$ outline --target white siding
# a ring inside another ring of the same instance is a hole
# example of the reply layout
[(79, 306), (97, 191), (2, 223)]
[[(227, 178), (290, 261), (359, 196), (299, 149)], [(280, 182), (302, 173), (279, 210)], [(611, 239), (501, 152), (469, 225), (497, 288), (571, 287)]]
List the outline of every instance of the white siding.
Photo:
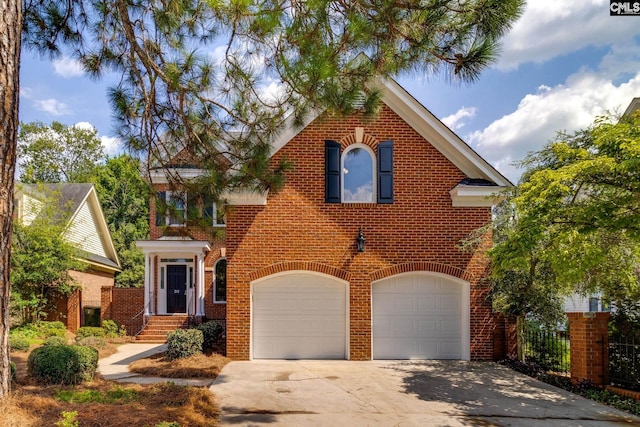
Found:
[(19, 214), (24, 225), (30, 225), (44, 206), (44, 203), (38, 200), (28, 196), (24, 195), (19, 203), (23, 204), (19, 209)]
[(89, 204), (85, 202), (81, 207), (66, 233), (65, 236), (69, 241), (78, 245), (80, 249), (93, 254), (108, 258), (104, 248), (103, 238), (96, 226), (97, 220), (90, 208)]

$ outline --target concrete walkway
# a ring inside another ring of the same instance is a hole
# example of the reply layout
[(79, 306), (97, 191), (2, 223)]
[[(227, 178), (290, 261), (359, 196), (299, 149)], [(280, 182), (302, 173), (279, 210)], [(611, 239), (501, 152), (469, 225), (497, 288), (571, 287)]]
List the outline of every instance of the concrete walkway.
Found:
[(166, 344), (154, 344), (132, 343), (130, 344), (124, 344), (118, 347), (118, 352), (108, 357), (99, 360), (98, 365), (98, 372), (106, 379), (120, 382), (144, 384), (148, 384), (170, 382), (180, 385), (186, 385), (202, 387), (210, 386), (214, 379), (179, 379), (159, 377), (151, 377), (138, 374), (129, 371), (128, 365), (134, 361), (139, 359), (146, 358), (166, 350)]
[(552, 426), (597, 427), (640, 425), (640, 419), (625, 413), (551, 386), (493, 363), (450, 361), (378, 361), (364, 362), (342, 361), (252, 361), (248, 362), (232, 362), (225, 366), (211, 387), (221, 411), (221, 425), (246, 426), (380, 426), (524, 426), (547, 427)]

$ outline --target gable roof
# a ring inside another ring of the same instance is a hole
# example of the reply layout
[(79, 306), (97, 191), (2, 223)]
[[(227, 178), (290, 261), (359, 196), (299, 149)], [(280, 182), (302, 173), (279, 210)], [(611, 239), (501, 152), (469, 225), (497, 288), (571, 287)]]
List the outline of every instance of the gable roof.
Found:
[(634, 97), (623, 114), (623, 116), (628, 116), (632, 114), (635, 111), (640, 109), (640, 97)]
[(64, 235), (66, 239), (78, 246), (83, 260), (97, 268), (115, 272), (121, 270), (119, 261), (94, 185), (87, 183), (78, 184), (72, 183), (60, 183), (56, 184), (16, 184), (17, 192), (21, 192), (26, 196), (42, 202), (52, 197), (58, 205), (53, 211), (42, 209), (35, 214), (35, 218), (43, 219), (65, 227)]
[[(477, 153), (465, 142), (394, 80), (377, 77), (375, 84), (382, 93), (382, 102), (390, 108), (463, 173), (467, 176), (450, 191), (453, 206), (491, 206), (502, 200), (501, 191), (514, 186), (511, 182)], [(282, 131), (272, 144), (270, 156), (274, 155), (314, 120), (322, 114), (325, 110), (317, 109), (308, 114), (300, 125), (296, 126), (294, 122), (295, 118), (291, 115), (283, 121)], [(265, 205), (268, 191), (260, 192), (244, 192), (236, 190), (222, 195), (230, 205)], [(168, 183), (167, 171), (156, 169), (151, 172), (151, 182), (156, 183)], [(188, 179), (200, 175), (202, 170), (195, 168), (180, 173), (187, 173), (181, 177)]]
[[(490, 181), (497, 187), (507, 188), (514, 186), (509, 180), (486, 161), (458, 136), (394, 80), (378, 78), (376, 83), (382, 91), (382, 102), (390, 108), (459, 169), (470, 179)], [(302, 126), (297, 128), (293, 127), (293, 117), (287, 118), (285, 130), (273, 144), (271, 156), (276, 153), (324, 111), (317, 110), (307, 116)]]

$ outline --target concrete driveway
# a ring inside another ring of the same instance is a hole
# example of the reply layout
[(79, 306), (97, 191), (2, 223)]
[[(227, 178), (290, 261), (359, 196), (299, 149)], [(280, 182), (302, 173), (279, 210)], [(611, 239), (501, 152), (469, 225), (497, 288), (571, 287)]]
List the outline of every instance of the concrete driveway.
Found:
[(640, 425), (640, 419), (561, 390), (492, 363), (449, 361), (379, 361), (363, 362), (341, 361), (282, 361), (232, 362), (225, 367), (210, 388), (220, 406), (222, 425), (243, 426), (381, 426), (618, 426)]

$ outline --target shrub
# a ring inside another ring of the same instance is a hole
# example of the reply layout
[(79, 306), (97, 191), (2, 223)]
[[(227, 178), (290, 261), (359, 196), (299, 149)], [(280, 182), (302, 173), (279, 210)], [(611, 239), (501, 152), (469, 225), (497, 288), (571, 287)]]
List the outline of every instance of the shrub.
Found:
[(78, 329), (76, 333), (76, 339), (79, 340), (88, 337), (105, 337), (106, 333), (105, 329), (99, 327), (83, 326)]
[(78, 415), (77, 411), (63, 411), (61, 415), (63, 418), (54, 424), (58, 427), (78, 427), (79, 423), (77, 420), (77, 415)]
[(36, 340), (41, 337), (41, 333), (34, 324), (28, 324), (20, 326), (10, 329), (10, 337), (18, 337), (23, 338), (29, 340)]
[(41, 336), (45, 337), (45, 338), (53, 336), (65, 337), (66, 333), (66, 327), (62, 322), (58, 321), (41, 321), (36, 324), (36, 329), (40, 332)]
[(92, 347), (96, 349), (102, 349), (106, 347), (107, 343), (105, 339), (101, 337), (90, 336), (88, 337), (82, 338), (78, 340), (77, 338), (77, 344), (81, 346), (85, 346)]
[(102, 324), (102, 328), (103, 328), (105, 332), (105, 336), (108, 338), (116, 338), (121, 337), (126, 335), (126, 329), (122, 326), (119, 327), (115, 321), (106, 319), (108, 320), (103, 320)]
[(203, 338), (203, 332), (197, 329), (189, 329), (187, 330), (179, 329), (168, 334), (167, 335), (167, 350), (166, 355), (169, 360), (173, 360), (188, 357), (202, 352)]
[(46, 339), (44, 343), (45, 346), (67, 345), (67, 341), (66, 338), (64, 338), (56, 336), (51, 336)]
[(10, 351), (25, 351), (29, 350), (30, 346), (30, 341), (27, 339), (20, 336), (11, 336), (10, 335), (9, 340)]
[(28, 371), (30, 375), (46, 384), (75, 384), (92, 379), (97, 368), (98, 356), (98, 351), (91, 347), (72, 345), (54, 345), (50, 346), (43, 346), (33, 350), (28, 359)]
[(225, 329), (222, 323), (214, 320), (202, 323), (195, 328), (203, 332), (203, 350), (211, 350), (215, 344), (219, 342), (222, 338), (224, 334)]
[(16, 379), (17, 372), (15, 363), (11, 362), (10, 363), (10, 375), (11, 381), (15, 381)]

